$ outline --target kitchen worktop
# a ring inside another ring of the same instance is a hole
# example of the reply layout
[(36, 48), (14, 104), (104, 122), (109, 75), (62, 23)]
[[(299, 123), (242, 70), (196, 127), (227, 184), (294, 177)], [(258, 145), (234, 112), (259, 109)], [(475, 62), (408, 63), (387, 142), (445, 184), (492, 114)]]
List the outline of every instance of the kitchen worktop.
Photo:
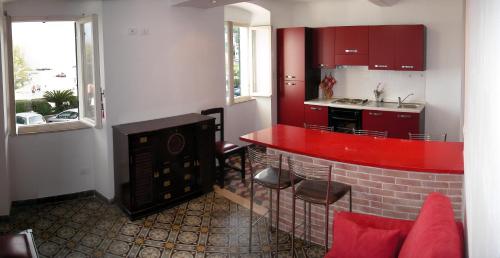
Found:
[(304, 104), (311, 105), (324, 106), (340, 108), (356, 109), (361, 110), (368, 110), (387, 111), (396, 112), (417, 113), (421, 113), (425, 107), (425, 104), (421, 103), (403, 103), (406, 104), (415, 104), (419, 107), (415, 108), (398, 108), (398, 102), (378, 102), (370, 100), (364, 104), (355, 105), (353, 104), (349, 104), (331, 103), (338, 98), (333, 99), (317, 99), (306, 101), (305, 100)]
[(464, 174), (463, 149), (463, 143), (457, 142), (431, 142), (386, 138), (379, 138), (315, 130), (285, 125), (278, 125), (242, 136), (240, 140), (280, 150), (316, 158), (365, 166), (406, 171), (452, 174)]

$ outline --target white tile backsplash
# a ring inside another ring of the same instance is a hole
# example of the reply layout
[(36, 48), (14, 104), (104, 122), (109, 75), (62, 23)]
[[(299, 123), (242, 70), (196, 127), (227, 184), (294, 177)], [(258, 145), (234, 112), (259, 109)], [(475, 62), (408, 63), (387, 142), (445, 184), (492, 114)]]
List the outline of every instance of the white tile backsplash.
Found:
[(337, 81), (334, 87), (334, 96), (339, 97), (360, 98), (374, 100), (373, 90), (375, 90), (379, 81), (384, 91), (383, 97), (385, 101), (397, 101), (397, 97), (404, 97), (411, 93), (415, 94), (407, 99), (408, 102), (416, 101), (417, 102), (425, 102), (425, 93), (426, 83), (425, 72), (391, 71), (368, 70), (367, 66), (343, 66), (336, 69), (322, 69), (322, 79), (326, 75), (330, 73), (334, 76)]

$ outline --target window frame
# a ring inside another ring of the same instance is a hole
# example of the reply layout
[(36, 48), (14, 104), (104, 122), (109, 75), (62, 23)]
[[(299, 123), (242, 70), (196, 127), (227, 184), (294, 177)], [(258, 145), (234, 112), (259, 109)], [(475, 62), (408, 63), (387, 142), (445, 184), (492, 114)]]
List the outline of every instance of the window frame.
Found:
[[(248, 93), (243, 96), (235, 96), (234, 85), (234, 51), (233, 37), (233, 30), (235, 26), (240, 27), (246, 27), (250, 31), (250, 26), (245, 24), (228, 21), (224, 21), (228, 32), (225, 36), (228, 43), (228, 49), (225, 50), (227, 55), (226, 77), (229, 73), (229, 94), (227, 102), (230, 106), (231, 105), (248, 101), (252, 99), (251, 92), (253, 76), (253, 71), (251, 63), (251, 57), (253, 54), (250, 47), (249, 56), (250, 61), (247, 67), (250, 67), (249, 77), (250, 83), (248, 86)], [(240, 84), (240, 93), (242, 88)], [(250, 32), (248, 38), (250, 39)], [(249, 46), (251, 42), (249, 39)], [(240, 75), (241, 73), (241, 66), (240, 68)]]
[[(54, 132), (92, 128), (102, 129), (102, 118), (101, 111), (102, 103), (100, 71), (100, 59), (98, 25), (98, 18), (96, 14), (85, 16), (52, 16), (48, 17), (24, 16), (11, 16), (5, 13), (4, 20), (4, 28), (3, 47), (2, 51), (4, 56), (3, 63), (6, 64), (3, 72), (6, 79), (7, 86), (5, 91), (7, 97), (7, 116), (6, 120), (8, 125), (7, 131), (8, 135), (14, 136), (28, 134)], [(70, 21), (75, 22), (76, 62), (77, 60), (79, 113), (79, 119), (76, 121), (71, 121), (56, 123), (49, 123), (41, 125), (29, 125), (17, 127), (16, 123), (15, 90), (14, 81), (12, 23), (17, 22), (56, 22), (58, 21)], [(96, 102), (95, 101), (96, 110), (95, 121), (88, 119), (82, 119), (83, 110), (81, 105), (83, 97), (81, 90), (80, 80), (81, 66), (81, 47), (79, 25), (83, 22), (87, 22), (92, 21), (93, 45), (93, 58), (94, 78)]]
[[(272, 27), (267, 25), (265, 26), (255, 26), (229, 21), (225, 21), (228, 33), (224, 35), (228, 45), (225, 50), (227, 58), (225, 61), (226, 63), (226, 76), (229, 76), (228, 81), (229, 85), (228, 89), (229, 93), (227, 97), (227, 104), (231, 105), (248, 101), (255, 99), (255, 97), (271, 97), (272, 93), (272, 59), (271, 55), (272, 41)], [(248, 32), (248, 56), (249, 78), (248, 93), (244, 96), (234, 96), (234, 55), (233, 32), (234, 26), (243, 27), (247, 28)], [(256, 43), (254, 33), (257, 30), (264, 30), (268, 31), (270, 54), (268, 59), (270, 71), (269, 84), (269, 89), (263, 90), (257, 86), (256, 72), (257, 60), (255, 51)]]

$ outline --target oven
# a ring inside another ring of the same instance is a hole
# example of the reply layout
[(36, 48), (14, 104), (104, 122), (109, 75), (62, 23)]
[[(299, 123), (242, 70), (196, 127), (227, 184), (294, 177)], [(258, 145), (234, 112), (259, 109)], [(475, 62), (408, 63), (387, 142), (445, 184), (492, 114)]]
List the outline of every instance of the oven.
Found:
[(353, 109), (337, 108), (329, 107), (329, 126), (334, 128), (335, 133), (336, 132), (349, 133), (353, 133), (353, 129), (359, 130), (362, 129), (362, 110)]

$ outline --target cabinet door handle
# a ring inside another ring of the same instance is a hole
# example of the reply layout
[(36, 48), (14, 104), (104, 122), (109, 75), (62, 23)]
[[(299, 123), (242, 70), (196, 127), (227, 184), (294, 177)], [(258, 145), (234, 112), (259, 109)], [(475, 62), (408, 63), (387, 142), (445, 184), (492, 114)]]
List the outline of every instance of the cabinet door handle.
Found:
[(380, 112), (369, 112), (369, 115), (374, 116), (380, 116), (383, 114)]
[(404, 65), (400, 67), (403, 69), (413, 69), (414, 67), (415, 66)]
[(386, 68), (389, 66), (385, 65), (374, 65), (375, 68)]
[(358, 50), (356, 49), (345, 49), (345, 53), (358, 53)]
[(317, 111), (321, 111), (323, 109), (319, 107), (310, 107), (311, 110)]
[(407, 119), (412, 118), (412, 115), (406, 114), (398, 114), (397, 116), (398, 118)]
[(288, 86), (292, 86), (296, 85), (296, 83), (292, 83), (288, 82), (285, 84)]
[(291, 75), (287, 75), (284, 77), (288, 79), (292, 79), (297, 78), (295, 76)]

